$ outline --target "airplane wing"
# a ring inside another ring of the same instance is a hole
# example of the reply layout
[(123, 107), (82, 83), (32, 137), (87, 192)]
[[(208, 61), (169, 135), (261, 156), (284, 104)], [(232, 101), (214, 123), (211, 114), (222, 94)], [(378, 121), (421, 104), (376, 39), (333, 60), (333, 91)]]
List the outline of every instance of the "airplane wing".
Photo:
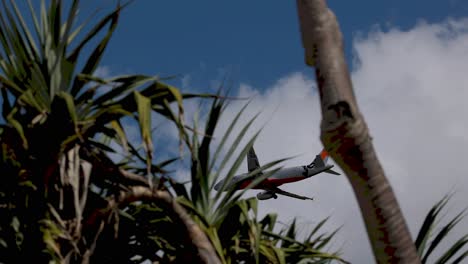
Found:
[(247, 155), (247, 159), (248, 171), (250, 172), (260, 167), (257, 156), (256, 155), (253, 146), (252, 146), (249, 151)]
[(331, 169), (324, 171), (326, 173), (337, 175), (341, 175), (341, 174)]
[(270, 190), (274, 192), (274, 193), (282, 195), (287, 196), (298, 199), (305, 200), (312, 200), (314, 199), (309, 197), (303, 196), (302, 196), (288, 192), (285, 191), (278, 188), (274, 188)]

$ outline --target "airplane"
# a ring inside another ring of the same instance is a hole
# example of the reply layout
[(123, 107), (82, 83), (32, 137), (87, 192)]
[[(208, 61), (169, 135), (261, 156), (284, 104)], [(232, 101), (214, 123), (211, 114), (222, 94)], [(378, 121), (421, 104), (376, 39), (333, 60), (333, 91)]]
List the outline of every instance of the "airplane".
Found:
[[(279, 189), (278, 186), (288, 183), (299, 181), (306, 179), (323, 172), (337, 175), (341, 175), (337, 172), (332, 170), (335, 165), (327, 165), (328, 154), (324, 148), (309, 165), (299, 166), (280, 169), (252, 188), (253, 189), (265, 190), (257, 195), (258, 200), (265, 200), (273, 198), (278, 199), (277, 194), (303, 200), (313, 200), (313, 198), (299, 195)], [(227, 185), (223, 188), (224, 183), (227, 179), (223, 179), (214, 186), (215, 191), (227, 191), (236, 184), (238, 189), (244, 189), (254, 180), (253, 178), (263, 175), (262, 171), (253, 177), (248, 174), (260, 167), (258, 160), (253, 147), (251, 147), (247, 155), (247, 165), (249, 173), (242, 174), (233, 177)]]

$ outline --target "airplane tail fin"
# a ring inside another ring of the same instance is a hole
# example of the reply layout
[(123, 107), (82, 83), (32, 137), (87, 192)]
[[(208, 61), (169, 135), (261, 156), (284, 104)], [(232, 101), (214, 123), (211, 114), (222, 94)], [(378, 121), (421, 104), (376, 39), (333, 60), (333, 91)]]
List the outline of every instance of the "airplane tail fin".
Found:
[[(326, 166), (329, 156), (326, 150), (324, 149), (315, 157), (314, 161), (307, 167), (316, 168), (321, 168)], [(329, 169), (325, 171), (324, 172), (336, 175), (340, 175), (341, 174), (331, 169)]]
[(316, 167), (318, 168), (323, 167), (327, 164), (328, 158), (328, 154), (324, 148), (315, 158), (313, 162), (308, 166), (312, 167)]
[(247, 156), (247, 161), (248, 171), (251, 172), (260, 167), (260, 165), (257, 157), (254, 150), (253, 145), (249, 150)]

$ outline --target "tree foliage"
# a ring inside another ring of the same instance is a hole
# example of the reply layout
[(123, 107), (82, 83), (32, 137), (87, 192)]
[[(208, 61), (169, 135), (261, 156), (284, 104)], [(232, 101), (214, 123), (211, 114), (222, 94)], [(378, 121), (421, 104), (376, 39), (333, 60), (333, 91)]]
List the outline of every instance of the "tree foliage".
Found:
[[(213, 133), (226, 101), (218, 95), (185, 94), (156, 76), (126, 75), (104, 79), (93, 75), (116, 27), (122, 6), (118, 6), (94, 24), (76, 24), (79, 0), (71, 1), (68, 13), (63, 12), (63, 1), (51, 0), (47, 8), (46, 1), (41, 1), (38, 11), (29, 0), (32, 29), (26, 23), (22, 14), (14, 1), (1, 3), (0, 21), (0, 82), (3, 121), (0, 125), (1, 160), (0, 213), (0, 262), (22, 263), (34, 258), (37, 262), (140, 262), (144, 261), (190, 263), (242, 262), (283, 263), (304, 259), (318, 262), (339, 257), (332, 253), (328, 254), (322, 250), (332, 236), (312, 238), (300, 243), (290, 232), (285, 236), (274, 227), (276, 217), (270, 214), (260, 221), (256, 217), (257, 201), (253, 199), (243, 199), (232, 191), (224, 195), (211, 196), (211, 188), (224, 166), (232, 177), (255, 139), (251, 139), (238, 156), (233, 154), (238, 142), (243, 138), (249, 126), (244, 128), (231, 147), (223, 139), (214, 154), (210, 154)], [(190, 150), (192, 183), (190, 188), (173, 181), (165, 168), (177, 158), (156, 163), (162, 152), (154, 149), (152, 119), (153, 114), (159, 115), (177, 127), (181, 143)], [(212, 99), (213, 103), (201, 141), (195, 128), (185, 125), (183, 101), (192, 97)], [(142, 141), (140, 146), (129, 140), (124, 120), (134, 120), (138, 125)], [(125, 155), (120, 162), (110, 156), (116, 153)], [(221, 157), (220, 148), (229, 148), (228, 155)], [(279, 163), (273, 161), (262, 168), (267, 168)], [(228, 165), (230, 159), (235, 160), (234, 165)]]
[[(463, 219), (466, 214), (466, 209), (461, 211), (448, 221), (444, 226), (439, 226), (442, 219), (440, 215), (452, 196), (452, 194), (445, 196), (432, 207), (427, 214), (421, 226), (416, 239), (415, 244), (422, 263), (428, 263), (429, 258), (435, 250), (440, 248), (441, 242), (447, 240), (447, 237), (457, 224)], [(441, 264), (450, 263), (456, 264), (457, 263), (461, 263), (468, 255), (468, 248), (465, 247), (468, 243), (468, 234), (464, 234), (447, 249), (441, 253), (441, 256), (435, 257), (436, 259), (433, 263)]]

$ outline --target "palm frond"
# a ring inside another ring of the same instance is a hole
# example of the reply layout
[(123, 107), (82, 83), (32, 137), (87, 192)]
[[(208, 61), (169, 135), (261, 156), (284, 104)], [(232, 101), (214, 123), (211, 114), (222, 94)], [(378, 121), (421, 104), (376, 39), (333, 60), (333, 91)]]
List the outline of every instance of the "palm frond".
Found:
[[(436, 249), (440, 247), (442, 241), (447, 238), (448, 235), (459, 222), (465, 217), (466, 209), (456, 215), (435, 234), (434, 231), (441, 219), (441, 213), (453, 195), (453, 193), (446, 195), (431, 208), (427, 214), (419, 231), (415, 244), (418, 250), (422, 263), (426, 263), (431, 255)], [(459, 251), (463, 249), (468, 242), (468, 235), (464, 235), (454, 243), (439, 257), (435, 263), (441, 264), (446, 263), (451, 259), (454, 258)], [(464, 259), (463, 254), (461, 254), (456, 261), (460, 261)]]

